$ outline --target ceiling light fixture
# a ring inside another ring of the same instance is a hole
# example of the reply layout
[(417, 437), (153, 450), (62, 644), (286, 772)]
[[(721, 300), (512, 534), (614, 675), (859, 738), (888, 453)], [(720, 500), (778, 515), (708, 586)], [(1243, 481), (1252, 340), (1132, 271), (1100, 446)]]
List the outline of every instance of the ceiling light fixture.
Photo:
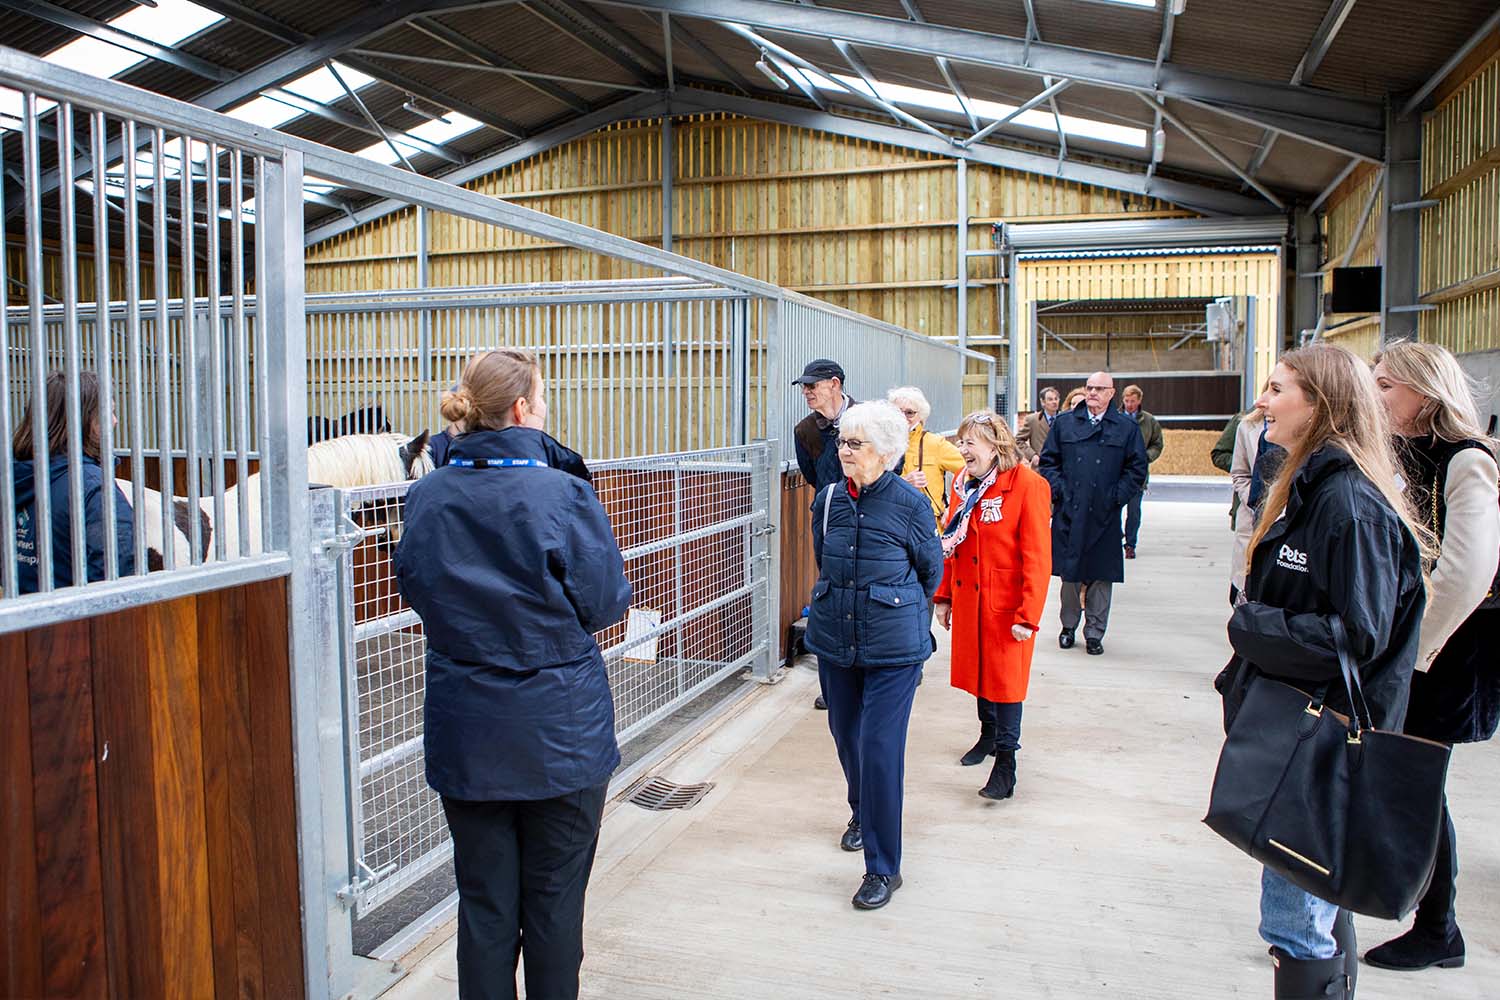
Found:
[(1163, 160), (1165, 152), (1166, 142), (1166, 133), (1164, 128), (1157, 128), (1153, 135), (1152, 162), (1159, 162)]
[(781, 90), (789, 90), (790, 86), (789, 82), (780, 75), (770, 64), (768, 54), (765, 49), (761, 49), (761, 58), (755, 63), (755, 67), (769, 80)]
[(402, 105), (402, 109), (423, 118), (446, 125), (452, 125), (451, 121), (443, 116), (443, 112), (433, 112), (425, 109), (418, 105), (415, 96), (408, 93), (406, 102)]

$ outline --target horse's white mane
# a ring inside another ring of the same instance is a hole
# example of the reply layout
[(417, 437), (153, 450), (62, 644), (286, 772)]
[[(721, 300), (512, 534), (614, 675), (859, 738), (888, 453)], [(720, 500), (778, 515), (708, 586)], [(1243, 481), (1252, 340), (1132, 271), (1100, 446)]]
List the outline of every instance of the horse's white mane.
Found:
[[(308, 482), (345, 488), (400, 482), (407, 479), (408, 475), (400, 456), (400, 449), (411, 440), (407, 435), (396, 433), (379, 433), (341, 436), (311, 445), (308, 450)], [(433, 470), (430, 451), (425, 448), (412, 467), (413, 479)]]

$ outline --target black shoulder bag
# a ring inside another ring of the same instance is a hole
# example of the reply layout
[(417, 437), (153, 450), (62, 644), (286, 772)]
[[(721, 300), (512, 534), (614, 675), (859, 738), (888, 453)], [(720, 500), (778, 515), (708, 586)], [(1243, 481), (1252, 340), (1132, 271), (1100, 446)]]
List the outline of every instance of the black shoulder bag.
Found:
[(1227, 841), (1309, 893), (1353, 912), (1398, 921), (1414, 908), (1429, 884), (1435, 862), (1450, 747), (1444, 744), (1373, 728), (1341, 619), (1333, 617), (1332, 629), (1352, 713), (1349, 719), (1324, 707), (1328, 683), (1310, 694), (1261, 674), (1253, 679), (1226, 738), (1218, 764), (1205, 823)]

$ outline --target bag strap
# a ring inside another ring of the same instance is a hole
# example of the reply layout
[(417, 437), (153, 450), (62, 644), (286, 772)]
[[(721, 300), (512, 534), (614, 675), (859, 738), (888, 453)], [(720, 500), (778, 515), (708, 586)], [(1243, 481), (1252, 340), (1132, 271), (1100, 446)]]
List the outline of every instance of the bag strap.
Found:
[(825, 497), (825, 506), (822, 524), (822, 529), (823, 537), (826, 539), (829, 518), (833, 496), (838, 483), (830, 484)]
[(1341, 670), (1351, 706), (1350, 721), (1351, 738), (1357, 739), (1359, 732), (1364, 729), (1373, 729), (1373, 719), (1363, 692), (1359, 672), (1349, 652), (1347, 634), (1342, 618), (1336, 614), (1330, 617), (1330, 625)]

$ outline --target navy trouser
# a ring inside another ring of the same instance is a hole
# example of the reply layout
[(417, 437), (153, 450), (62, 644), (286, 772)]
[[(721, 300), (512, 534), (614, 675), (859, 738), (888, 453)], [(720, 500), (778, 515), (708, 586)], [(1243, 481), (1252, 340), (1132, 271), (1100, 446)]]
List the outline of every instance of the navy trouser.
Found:
[(1132, 548), (1136, 547), (1142, 518), (1142, 503), (1144, 496), (1144, 490), (1135, 495), (1131, 500), (1127, 502), (1124, 529), (1124, 544)]
[(585, 894), (594, 858), (607, 788), (606, 783), (542, 801), (467, 801), (443, 797), (442, 803), (453, 841), (455, 872), (460, 897), (457, 948), (459, 993), (462, 1000), (514, 1000), (517, 996), (516, 971), (518, 958), (524, 951), (527, 1000), (574, 1000), (578, 996)]
[(1017, 751), (1021, 748), (1019, 743), (1023, 703), (1019, 702), (1002, 703), (990, 701), (981, 697), (976, 699), (982, 734), (987, 729), (993, 731), (997, 749), (1003, 751)]
[(907, 731), (915, 690), (922, 674), (921, 663), (906, 667), (863, 669), (827, 665), (819, 658), (821, 691), (828, 706), (828, 722), (846, 779), (851, 816), (859, 820), (863, 838), (866, 868), (868, 874), (894, 875), (900, 872), (904, 766)]

